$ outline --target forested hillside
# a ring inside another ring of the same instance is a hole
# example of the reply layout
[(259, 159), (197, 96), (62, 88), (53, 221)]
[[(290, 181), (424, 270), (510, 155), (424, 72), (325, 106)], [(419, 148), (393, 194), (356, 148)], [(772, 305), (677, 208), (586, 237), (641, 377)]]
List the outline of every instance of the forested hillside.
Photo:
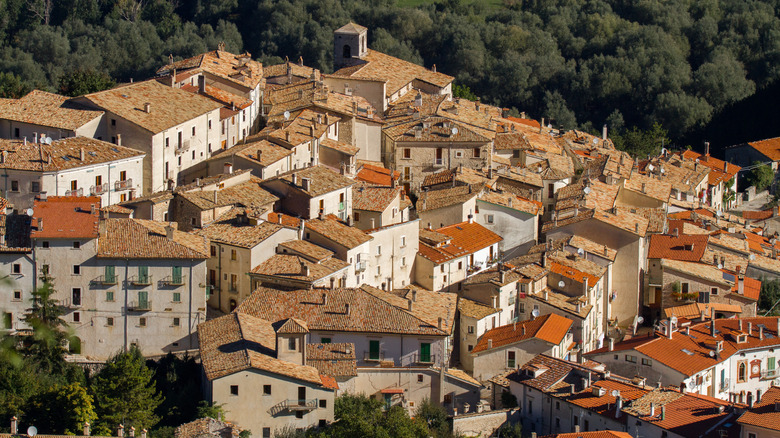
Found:
[(485, 101), (527, 112), (531, 117), (552, 119), (554, 126), (598, 129), (606, 122), (614, 132), (633, 126), (648, 130), (657, 121), (677, 140), (705, 126), (719, 111), (769, 85), (780, 76), (780, 0), (506, 0), (502, 3), (442, 0), (403, 7), (393, 0), (197, 0), (2, 0), (0, 9), (0, 73), (0, 94), (15, 95), (32, 86), (74, 94), (115, 81), (147, 77), (172, 54), (176, 59), (214, 48), (222, 40), (229, 51), (246, 50), (267, 63), (302, 56), (305, 63), (332, 72), (332, 30), (352, 20), (370, 28), (369, 47), (455, 75), (457, 83), (466, 86)]

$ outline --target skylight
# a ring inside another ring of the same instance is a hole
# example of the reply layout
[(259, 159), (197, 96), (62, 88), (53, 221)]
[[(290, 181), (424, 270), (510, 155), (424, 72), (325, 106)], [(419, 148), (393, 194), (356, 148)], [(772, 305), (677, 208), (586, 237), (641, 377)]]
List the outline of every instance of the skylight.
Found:
[(694, 355), (694, 353), (689, 350), (685, 349), (680, 350), (690, 356)]

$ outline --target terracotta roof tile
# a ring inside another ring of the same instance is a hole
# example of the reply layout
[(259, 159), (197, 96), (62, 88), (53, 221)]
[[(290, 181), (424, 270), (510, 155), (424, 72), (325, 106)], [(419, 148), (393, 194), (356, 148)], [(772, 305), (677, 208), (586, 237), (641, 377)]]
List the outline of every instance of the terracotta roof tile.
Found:
[(300, 256), (288, 254), (276, 254), (252, 269), (250, 273), (267, 277), (275, 277), (306, 282), (314, 282), (340, 271), (348, 267), (350, 263), (334, 258), (329, 258), (319, 262), (313, 262)]
[(256, 135), (257, 136), (248, 137), (245, 142), (213, 154), (210, 160), (221, 159), (227, 156), (232, 155), (239, 156), (252, 162), (256, 162), (262, 166), (266, 167), (283, 159), (288, 156), (292, 155), (293, 151), (269, 141)]
[(334, 253), (320, 246), (305, 240), (294, 240), (278, 244), (278, 248), (281, 253), (290, 253), (299, 255), (311, 261), (319, 262), (327, 259), (333, 256)]
[(780, 137), (776, 137), (758, 141), (748, 142), (748, 144), (766, 156), (772, 161), (776, 161), (780, 160)]
[(306, 360), (309, 365), (315, 368), (322, 374), (334, 377), (350, 377), (357, 376), (357, 370), (355, 352), (355, 348), (353, 343), (310, 343), (306, 345)]
[(98, 242), (97, 257), (102, 258), (154, 259), (207, 259), (209, 255), (209, 243), (207, 238), (179, 231), (174, 229), (172, 239), (167, 239), (166, 223), (147, 220), (123, 218), (102, 220), (100, 226), (100, 237)]
[(515, 195), (509, 192), (500, 193), (493, 191), (484, 191), (477, 200), (503, 206), (535, 216), (539, 214), (543, 207), (542, 203), (537, 201), (526, 199)]
[(747, 211), (742, 211), (742, 217), (748, 220), (757, 221), (765, 220), (770, 218), (774, 216), (774, 212), (773, 208), (768, 210), (756, 211), (745, 210)]
[(467, 185), (437, 190), (431, 190), (420, 193), (417, 203), (417, 210), (420, 212), (428, 211), (463, 203), (473, 198), (477, 197), (482, 190), (482, 186), (475, 186)]
[(680, 234), (676, 237), (672, 235), (661, 234), (651, 235), (648, 250), (647, 259), (669, 259), (693, 262), (697, 262), (701, 260), (705, 253), (709, 236), (705, 234), (693, 235)]
[(219, 242), (246, 248), (253, 248), (261, 243), (280, 230), (282, 226), (269, 222), (264, 222), (252, 224), (246, 216), (244, 209), (238, 208), (233, 208), (214, 221), (200, 229), (194, 231), (195, 234), (205, 237), (211, 241)]
[(281, 213), (274, 212), (270, 212), (267, 217), (268, 217), (268, 222), (276, 223), (289, 228), (299, 228), (301, 219)]
[(393, 188), (389, 187), (374, 187), (361, 184), (353, 186), (352, 190), (353, 210), (360, 210), (382, 212), (386, 210), (390, 205), (394, 201), (400, 197), (403, 189), (400, 187)]
[(751, 408), (742, 414), (737, 421), (739, 424), (746, 425), (756, 426), (772, 430), (780, 431), (780, 410), (776, 410), (776, 402), (780, 401), (780, 387), (776, 386), (771, 386), (762, 396), (760, 400)]
[(263, 82), (264, 73), (262, 63), (252, 60), (250, 53), (235, 54), (220, 50), (215, 50), (182, 60), (164, 66), (157, 70), (158, 75), (170, 74), (174, 66), (179, 71), (184, 71), (192, 69), (198, 69), (229, 80), (234, 83), (252, 89)]
[(618, 251), (605, 245), (597, 243), (593, 241), (577, 235), (573, 235), (566, 244), (575, 248), (581, 249), (587, 253), (596, 255), (614, 262)]
[(703, 155), (691, 150), (682, 151), (682, 155), (684, 159), (693, 161), (698, 160), (700, 164), (708, 167), (713, 170), (708, 174), (708, 183), (711, 185), (716, 185), (722, 183), (726, 183), (737, 175), (737, 173), (742, 169), (739, 166), (720, 160), (709, 155)]
[(609, 430), (604, 430), (602, 431), (591, 431), (587, 432), (567, 433), (562, 433), (554, 435), (549, 435), (543, 436), (540, 438), (632, 438), (632, 436), (625, 432)]
[[(375, 185), (388, 186), (388, 187), (392, 185), (391, 172), (390, 170), (382, 167), (369, 164), (364, 164), (356, 176), (356, 180), (366, 182)], [(396, 171), (392, 173), (396, 180), (400, 177), (400, 172)]]
[(624, 181), (623, 188), (636, 192), (665, 203), (668, 202), (672, 187), (670, 183), (643, 175), (635, 172), (631, 176), (630, 178)]
[(74, 131), (89, 122), (102, 115), (102, 111), (89, 110), (70, 101), (69, 97), (54, 94), (39, 90), (34, 90), (19, 99), (0, 99), (0, 118), (17, 122), (46, 126), (66, 130)]
[(477, 343), (474, 347), (471, 353), (476, 356), (481, 352), (486, 351), (491, 349), (489, 344), (492, 343), (492, 349), (497, 349), (509, 345), (529, 339), (534, 338), (556, 345), (561, 343), (569, 331), (573, 322), (572, 320), (555, 314), (547, 314), (534, 319), (506, 325), (489, 330), (482, 335)]
[(98, 238), (99, 211), (101, 202), (99, 197), (61, 197), (49, 196), (45, 201), (35, 200), (33, 209), (34, 213), (33, 230), (30, 237), (37, 239), (52, 238)]
[(501, 311), (501, 309), (494, 308), (466, 298), (462, 297), (458, 299), (458, 310), (461, 315), (473, 318), (479, 320)]
[(305, 223), (306, 228), (348, 249), (354, 248), (373, 239), (373, 237), (354, 227), (351, 227), (331, 217), (326, 217), (322, 219), (313, 219)]
[(175, 194), (185, 199), (201, 210), (209, 210), (214, 208), (233, 205), (248, 208), (258, 208), (270, 205), (277, 201), (279, 198), (262, 187), (262, 180), (256, 177), (250, 177), (250, 180), (236, 185), (217, 190), (201, 190), (179, 191)]
[(86, 137), (71, 137), (53, 141), (50, 145), (16, 140), (0, 140), (0, 149), (5, 155), (4, 159), (0, 161), (0, 169), (26, 170), (44, 172), (50, 172), (88, 166), (136, 157), (144, 157), (144, 153), (136, 150), (127, 148), (110, 143)]
[(500, 236), (481, 225), (475, 222), (463, 222), (435, 230), (437, 233), (449, 236), (451, 238), (448, 243), (443, 244), (433, 247), (421, 241), (419, 249), (420, 255), (433, 261), (437, 264), (464, 255), (473, 253), (503, 240)]
[[(279, 177), (289, 185), (310, 196), (315, 197), (341, 189), (347, 188), (355, 184), (355, 181), (328, 169), (323, 166), (315, 166), (291, 172)], [(308, 190), (303, 189), (302, 178), (308, 178), (310, 181)], [(293, 185), (292, 178), (292, 173), (296, 174), (297, 184)]]

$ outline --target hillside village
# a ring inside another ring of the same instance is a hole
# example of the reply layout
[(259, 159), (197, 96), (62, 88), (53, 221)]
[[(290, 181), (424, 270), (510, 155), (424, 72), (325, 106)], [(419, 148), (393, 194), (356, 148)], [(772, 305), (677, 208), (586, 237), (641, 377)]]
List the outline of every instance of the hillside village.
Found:
[(363, 394), (412, 413), (426, 398), (444, 406), (455, 430), (469, 436), (490, 436), (502, 423), (519, 423), (527, 436), (592, 437), (780, 437), (780, 368), (774, 348), (780, 345), (780, 320), (757, 309), (762, 282), (780, 278), (777, 209), (735, 212), (747, 188), (741, 170), (755, 162), (780, 163), (780, 137), (733, 146), (724, 162), (708, 152), (663, 150), (658, 156), (636, 158), (614, 148), (606, 125), (600, 135), (554, 129), (544, 119), (453, 96), (453, 78), (432, 66), (419, 66), (368, 48), (369, 29), (351, 22), (334, 32), (335, 73), (326, 74), (298, 60), (264, 66), (249, 55), (216, 50), (160, 66), (156, 77), (73, 98), (36, 90), (19, 99), (0, 99), (0, 270), (13, 284), (0, 288), (5, 330), (21, 337), (31, 334), (23, 316), (36, 289), (50, 283), (74, 334), (68, 346), (69, 361), (93, 365), (134, 346), (150, 357), (169, 353), (195, 355), (201, 363), (207, 401), (224, 406), (228, 421), (258, 437), (271, 437), (280, 427), (325, 427), (334, 421), (334, 399), (343, 394)]

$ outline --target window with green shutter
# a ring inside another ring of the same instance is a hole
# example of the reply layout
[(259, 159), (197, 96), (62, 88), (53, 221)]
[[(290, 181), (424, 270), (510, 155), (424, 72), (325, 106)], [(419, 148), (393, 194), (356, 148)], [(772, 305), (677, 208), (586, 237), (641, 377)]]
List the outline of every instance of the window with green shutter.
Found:
[(181, 302), (181, 293), (177, 292), (174, 292), (173, 295), (173, 302)]
[(369, 359), (372, 360), (379, 360), (380, 358), (380, 341), (378, 340), (370, 340), (369, 343)]
[(774, 370), (775, 368), (775, 359), (774, 357), (771, 357), (767, 358), (767, 369), (770, 370)]
[(177, 284), (181, 284), (183, 283), (182, 272), (182, 267), (178, 266), (174, 266), (173, 268), (172, 266), (172, 283)]
[(141, 284), (148, 284), (149, 282), (149, 277), (148, 266), (139, 266), (138, 269), (138, 282)]
[(106, 291), (106, 301), (109, 302), (113, 302), (114, 300), (114, 291)]
[(116, 282), (115, 266), (105, 266), (105, 282), (111, 284), (117, 283)]
[(432, 362), (431, 357), (431, 347), (430, 343), (421, 343), (420, 352), (420, 362), (427, 363), (428, 363)]
[(138, 306), (136, 306), (140, 309), (149, 309), (149, 305), (148, 292), (146, 291), (139, 291), (138, 294)]

